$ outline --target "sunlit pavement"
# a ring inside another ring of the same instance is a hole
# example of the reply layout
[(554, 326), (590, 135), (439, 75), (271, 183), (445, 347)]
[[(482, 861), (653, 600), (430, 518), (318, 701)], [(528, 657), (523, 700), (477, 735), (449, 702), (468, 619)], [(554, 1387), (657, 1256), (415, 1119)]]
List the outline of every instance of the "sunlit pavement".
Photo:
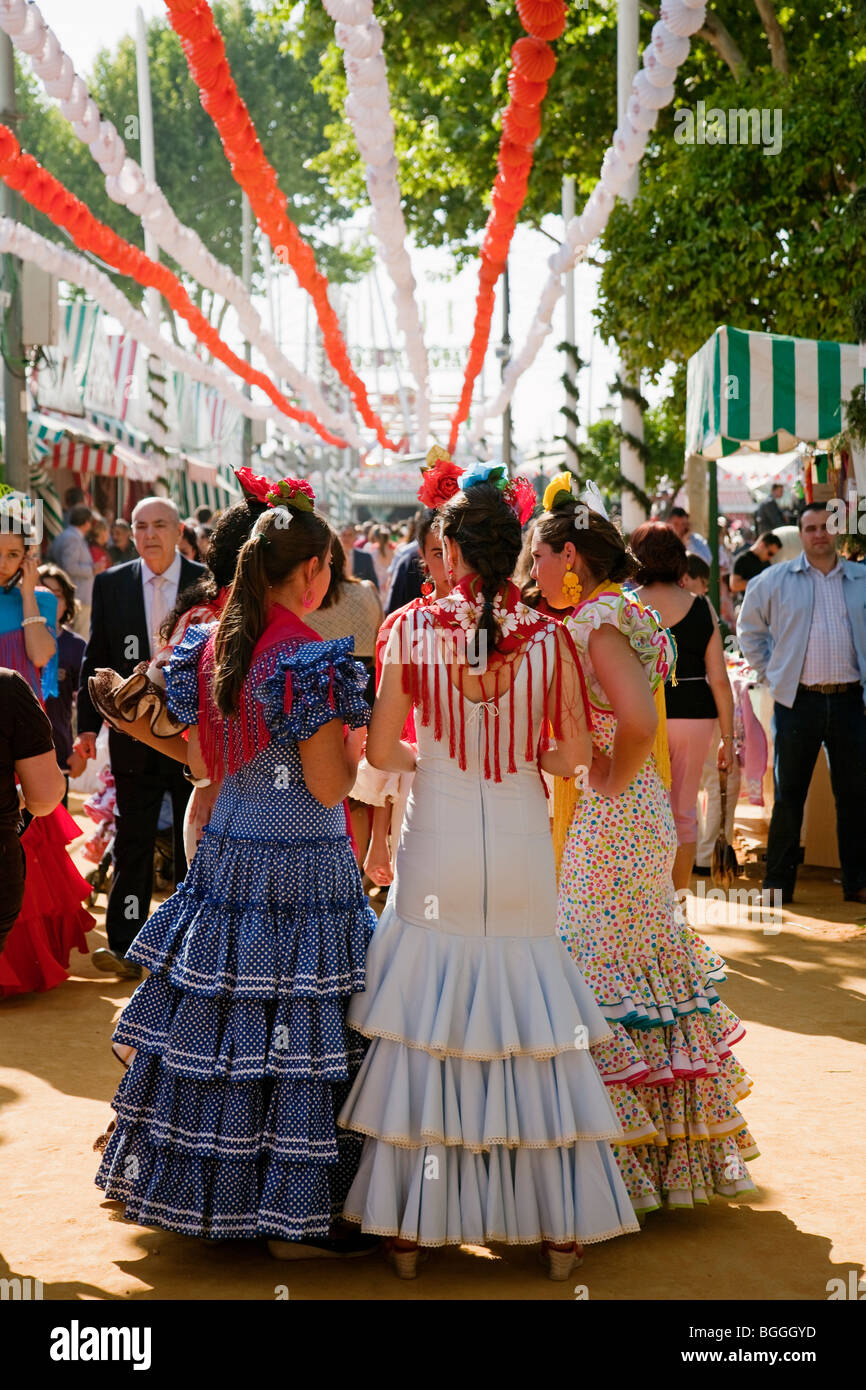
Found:
[[(567, 1299), (700, 1298), (825, 1300), (834, 1279), (847, 1281), (866, 1251), (866, 1129), (862, 1121), (866, 1085), (866, 908), (845, 902), (830, 870), (802, 878), (794, 904), (782, 910), (782, 923), (766, 922), (744, 903), (734, 908), (732, 925), (716, 925), (721, 911), (706, 904), (707, 922), (695, 925), (728, 962), (728, 980), (720, 992), (748, 1029), (735, 1052), (754, 1080), (754, 1091), (741, 1106), (762, 1153), (750, 1166), (759, 1190), (747, 1201), (714, 1200), (707, 1209), (653, 1214), (641, 1233), (589, 1248), (584, 1265), (565, 1285), (549, 1282), (532, 1247), (451, 1249), (433, 1252), (414, 1283), (397, 1281), (381, 1254), (353, 1261), (280, 1264), (269, 1258), (264, 1242), (207, 1242), (128, 1224), (92, 1183), (99, 1160), (91, 1145), (112, 1115), (108, 1103), (122, 1072), (108, 1045), (112, 1024), (135, 986), (96, 973), (87, 957), (73, 956), (71, 980), (48, 994), (20, 997), (0, 1003), (0, 1137), (3, 1180), (0, 1189), (0, 1277), (16, 1275), (42, 1280), (45, 1299), (268, 1299)], [(738, 888), (757, 888), (754, 864)], [(91, 949), (105, 942), (101, 929), (90, 934)]]

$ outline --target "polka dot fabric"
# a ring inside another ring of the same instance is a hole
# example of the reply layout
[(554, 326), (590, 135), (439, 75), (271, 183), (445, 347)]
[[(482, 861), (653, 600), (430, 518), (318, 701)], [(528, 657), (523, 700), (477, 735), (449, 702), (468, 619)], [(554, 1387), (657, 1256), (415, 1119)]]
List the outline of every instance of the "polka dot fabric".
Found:
[[(128, 1219), (210, 1238), (276, 1237), (293, 1240), (325, 1235), (342, 1206), (360, 1160), (361, 1138), (337, 1129), (335, 1119), (363, 1058), (366, 1043), (345, 1026), (348, 998), (364, 988), (366, 952), (376, 920), (366, 901), (347, 832), (344, 807), (324, 808), (306, 789), (297, 741), (339, 714), (357, 726), (367, 718), (358, 701), (358, 669), (343, 642), (288, 646), (267, 681), (253, 667), (247, 678), (262, 706), (271, 741), (224, 783), (210, 822), (183, 884), (147, 921), (128, 954), (152, 972), (131, 998), (114, 1037), (139, 1049), (113, 1100), (118, 1119), (96, 1179), (108, 1197), (124, 1202)], [(173, 706), (192, 722), (198, 719), (197, 664), (210, 629), (189, 632), (172, 665)]]
[[(671, 873), (677, 842), (669, 797), (650, 757), (630, 785), (618, 798), (605, 798), (589, 788), (581, 796), (563, 854), (558, 899), (558, 932), (590, 985), (614, 1036), (591, 1047), (593, 1057), (607, 1084), (627, 1142), (614, 1146), (618, 1163), (636, 1210), (705, 1203), (714, 1191), (728, 1196), (754, 1188), (743, 1163), (758, 1153), (736, 1106), (752, 1085), (730, 1050), (745, 1031), (714, 988), (725, 979), (723, 960), (685, 924), (675, 902)], [(604, 595), (583, 605), (567, 622), (582, 662), (593, 707), (593, 747), (609, 755), (617, 726), (589, 656), (589, 635), (605, 622), (623, 632), (640, 658), (652, 686), (658, 683), (659, 625), (654, 616), (627, 598)]]

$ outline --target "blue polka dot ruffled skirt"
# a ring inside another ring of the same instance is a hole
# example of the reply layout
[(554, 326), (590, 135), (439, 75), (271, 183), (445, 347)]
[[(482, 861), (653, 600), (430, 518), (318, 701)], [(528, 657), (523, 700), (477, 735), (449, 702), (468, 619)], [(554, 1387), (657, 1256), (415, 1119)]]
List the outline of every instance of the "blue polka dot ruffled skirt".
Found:
[(374, 925), (339, 808), (321, 813), (323, 834), (312, 838), (231, 838), (209, 826), (184, 882), (147, 922), (128, 953), (152, 972), (132, 996), (113, 1038), (139, 1049), (115, 1096), (117, 1123), (95, 1180), (109, 1198), (123, 1202), (128, 1219), (193, 1235), (216, 1238), (276, 1237), (294, 1241), (325, 1234), (339, 1213), (360, 1161), (361, 1137), (339, 1130), (335, 1121), (364, 1055), (363, 1039), (346, 1029), (348, 998), (364, 988), (365, 955)]

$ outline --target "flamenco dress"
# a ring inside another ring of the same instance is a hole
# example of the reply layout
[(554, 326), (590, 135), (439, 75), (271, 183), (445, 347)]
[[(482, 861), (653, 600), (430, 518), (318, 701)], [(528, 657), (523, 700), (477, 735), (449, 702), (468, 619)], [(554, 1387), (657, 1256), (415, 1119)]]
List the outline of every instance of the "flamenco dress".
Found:
[(358, 1166), (360, 1143), (336, 1131), (335, 1117), (363, 1054), (359, 1039), (350, 1039), (344, 1023), (347, 999), (363, 987), (365, 955), (375, 918), (364, 897), (347, 827), (346, 807), (325, 808), (304, 784), (299, 745), (336, 716), (353, 728), (364, 726), (370, 712), (361, 694), (367, 674), (351, 657), (352, 639), (323, 642), (288, 611), (275, 604), (244, 681), (239, 716), (222, 721), (210, 701), (215, 626), (189, 628), (165, 672), (169, 710), (182, 722), (197, 723), (208, 769), (224, 779), (214, 810), (185, 879), (144, 925), (127, 954), (152, 972), (133, 994), (113, 1037), (138, 1050), (113, 1099), (118, 1119), (95, 1180), (109, 1198), (124, 1202), (127, 1219), (188, 1234), (216, 1238), (276, 1237), (291, 1241), (326, 1235)]
[[(593, 1046), (593, 1055), (606, 1082), (626, 1137), (614, 1150), (635, 1209), (643, 1212), (663, 1206), (688, 1207), (706, 1203), (714, 1192), (730, 1197), (755, 1187), (743, 1163), (758, 1152), (737, 1105), (751, 1090), (751, 1081), (730, 1050), (745, 1032), (741, 1023), (720, 998), (715, 986), (725, 980), (724, 961), (689, 927), (677, 905), (671, 876), (677, 840), (668, 793), (651, 754), (627, 790), (610, 799), (587, 787), (582, 793), (565, 844), (559, 874), (558, 922), (560, 934), (586, 978), (614, 1036)], [(641, 661), (654, 692), (662, 687), (674, 661), (673, 643), (655, 615), (617, 586), (609, 586), (580, 605), (565, 622), (582, 662), (592, 708), (594, 750), (610, 755), (617, 722), (591, 662), (590, 633), (608, 623), (624, 634)]]
[[(511, 606), (512, 621), (527, 630), (522, 656), (509, 688), (474, 706), (451, 681), (441, 651), (404, 671), (413, 694), (418, 753), (416, 770), (396, 856), (395, 879), (368, 954), (366, 988), (350, 1003), (349, 1024), (371, 1042), (339, 1123), (365, 1137), (359, 1172), (347, 1196), (344, 1215), (370, 1233), (400, 1237), (423, 1246), (494, 1242), (514, 1244), (597, 1242), (638, 1228), (610, 1146), (622, 1131), (587, 1047), (610, 1034), (586, 984), (556, 934), (554, 866), (545, 795), (536, 760), (550, 717), (549, 693), (558, 647), (554, 624), (519, 604)], [(431, 609), (420, 607), (408, 612), (392, 630), (386, 662), (436, 637)], [(435, 609), (461, 612), (460, 586)]]
[[(66, 847), (81, 835), (81, 830), (67, 810), (61, 804), (48, 816), (32, 818), (21, 838), (26, 864), (25, 891), (21, 909), (0, 956), (0, 998), (23, 993), (47, 991), (67, 980), (71, 950), (87, 953), (86, 933), (95, 926), (95, 919), (84, 906), (91, 889), (70, 858)], [(14, 670), (24, 677), (43, 705), (45, 697), (57, 693), (57, 654), (39, 674), (27, 655), (22, 624), (23, 606), (19, 589), (9, 594), (0, 593), (0, 665)], [(57, 632), (57, 598), (48, 590), (36, 589), (36, 599), (40, 614), (46, 618), (49, 632)]]

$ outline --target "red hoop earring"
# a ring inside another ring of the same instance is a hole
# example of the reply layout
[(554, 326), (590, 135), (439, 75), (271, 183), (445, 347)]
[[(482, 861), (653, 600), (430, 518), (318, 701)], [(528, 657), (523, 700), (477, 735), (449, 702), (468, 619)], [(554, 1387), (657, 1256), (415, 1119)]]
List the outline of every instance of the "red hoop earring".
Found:
[(308, 587), (303, 596), (302, 601), (303, 606), (308, 609), (312, 607), (313, 603), (312, 587)]

